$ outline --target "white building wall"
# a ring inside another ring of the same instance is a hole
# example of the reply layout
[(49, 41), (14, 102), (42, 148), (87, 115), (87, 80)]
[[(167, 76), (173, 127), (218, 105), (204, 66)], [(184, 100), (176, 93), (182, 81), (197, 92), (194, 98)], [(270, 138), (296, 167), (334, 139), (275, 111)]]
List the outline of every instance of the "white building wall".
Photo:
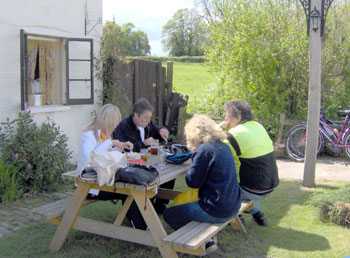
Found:
[[(21, 83), (20, 60), (20, 30), (23, 29), (28, 33), (34, 33), (59, 37), (86, 38), (94, 38), (94, 57), (98, 57), (103, 24), (99, 24), (85, 37), (85, 16), (91, 21), (90, 28), (102, 17), (102, 0), (1, 0), (0, 3), (0, 110), (0, 122), (5, 122), (8, 116), (11, 120), (17, 117), (21, 109)], [(102, 83), (95, 78), (94, 83), (94, 105), (83, 105), (65, 106), (48, 109), (49, 106), (44, 106), (33, 110), (32, 114), (35, 121), (39, 124), (48, 117), (54, 121), (69, 138), (69, 147), (73, 153), (73, 158), (72, 162), (75, 162), (79, 138), (83, 129), (92, 122), (92, 117), (91, 113), (99, 108), (99, 93), (102, 89)]]

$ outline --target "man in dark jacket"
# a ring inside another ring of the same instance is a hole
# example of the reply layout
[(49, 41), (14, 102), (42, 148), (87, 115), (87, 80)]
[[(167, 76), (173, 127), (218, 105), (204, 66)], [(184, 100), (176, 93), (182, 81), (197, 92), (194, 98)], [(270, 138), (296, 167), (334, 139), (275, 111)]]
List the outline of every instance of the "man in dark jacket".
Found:
[[(141, 148), (146, 148), (149, 146), (157, 139), (160, 141), (167, 141), (170, 132), (164, 127), (155, 125), (151, 120), (153, 109), (152, 105), (144, 97), (135, 102), (131, 115), (127, 118), (123, 119), (113, 133), (112, 138), (121, 141), (121, 139), (126, 139), (134, 145), (133, 152), (140, 152)], [(128, 219), (132, 222), (135, 227), (139, 229), (146, 229), (147, 226), (140, 213), (135, 202), (133, 202), (127, 214)], [(158, 214), (162, 214), (166, 207), (168, 200), (153, 198), (154, 207)], [(168, 189), (173, 189), (175, 184), (175, 180), (172, 180), (160, 186), (160, 187)]]
[(116, 139), (120, 141), (123, 139), (128, 139), (123, 141), (129, 141), (134, 144), (133, 152), (139, 152), (142, 148), (146, 148), (156, 139), (163, 141), (167, 141), (169, 135), (169, 131), (163, 126), (158, 127), (151, 120), (153, 109), (152, 105), (146, 99), (142, 98), (135, 102), (131, 115), (120, 122), (118, 126), (113, 133), (113, 139)]
[[(226, 114), (225, 119), (220, 125), (224, 128), (228, 129), (228, 139), (227, 143), (231, 146), (232, 151), (234, 155), (237, 171), (239, 171), (240, 183), (242, 194), (242, 200), (261, 200), (265, 199), (267, 194), (272, 192), (279, 183), (278, 172), (274, 151), (273, 144), (269, 136), (263, 126), (254, 120), (254, 116), (250, 106), (245, 100), (236, 99), (228, 102), (225, 105)], [(262, 226), (268, 226), (268, 221), (266, 215), (260, 211), (259, 205), (256, 201), (255, 206), (249, 213), (252, 215), (255, 222)]]

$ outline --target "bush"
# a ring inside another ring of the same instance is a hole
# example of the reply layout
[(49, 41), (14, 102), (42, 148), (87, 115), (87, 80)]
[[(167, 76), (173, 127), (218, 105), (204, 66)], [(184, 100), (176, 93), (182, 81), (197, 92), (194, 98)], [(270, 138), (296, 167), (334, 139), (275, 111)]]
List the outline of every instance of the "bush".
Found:
[(350, 184), (346, 184), (338, 189), (316, 194), (313, 195), (310, 200), (313, 205), (319, 208), (319, 215), (322, 220), (327, 221), (331, 221), (339, 225), (346, 226), (350, 226)]
[(48, 118), (40, 127), (36, 125), (31, 117), (29, 112), (19, 113), (19, 118), (12, 121), (7, 120), (5, 123), (1, 123), (4, 128), (0, 127), (0, 143), (1, 157), (6, 163), (14, 166), (18, 171), (20, 182), (24, 192), (31, 192), (45, 190), (49, 190), (53, 184), (61, 182), (61, 174), (71, 168), (69, 161), (72, 153), (68, 150), (67, 143), (68, 138), (63, 134), (59, 130), (55, 123)]
[(13, 201), (19, 198), (22, 194), (22, 189), (20, 188), (19, 181), (17, 175), (17, 169), (13, 167), (9, 166), (7, 166), (3, 160), (0, 164), (0, 202), (4, 202)]

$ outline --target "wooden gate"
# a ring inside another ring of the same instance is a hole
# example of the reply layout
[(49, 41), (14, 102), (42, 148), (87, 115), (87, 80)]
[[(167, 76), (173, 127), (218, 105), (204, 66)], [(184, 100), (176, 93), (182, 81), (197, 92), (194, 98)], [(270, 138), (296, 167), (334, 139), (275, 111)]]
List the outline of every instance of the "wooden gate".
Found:
[(161, 62), (157, 62), (142, 60), (134, 60), (134, 76), (133, 103), (140, 98), (146, 98), (151, 104), (154, 107), (153, 118), (156, 123), (160, 125), (164, 125), (164, 110), (166, 110), (165, 96), (166, 86), (166, 69), (163, 67)]
[(158, 62), (145, 60), (133, 59), (125, 62), (123, 66), (118, 68), (119, 72), (117, 74), (123, 78), (114, 79), (117, 81), (116, 86), (120, 89), (120, 93), (128, 100), (123, 102), (122, 106), (120, 107), (123, 117), (127, 117), (131, 113), (133, 104), (140, 98), (145, 98), (150, 102), (154, 109), (152, 119), (157, 125), (165, 125), (176, 138), (180, 139), (178, 132), (182, 133), (182, 128), (178, 128), (179, 126), (183, 127), (184, 123), (184, 115), (180, 122), (178, 117), (179, 113), (179, 107), (185, 108), (188, 100), (181, 95), (172, 92), (173, 78), (173, 62), (167, 62), (167, 67), (162, 67), (162, 62)]

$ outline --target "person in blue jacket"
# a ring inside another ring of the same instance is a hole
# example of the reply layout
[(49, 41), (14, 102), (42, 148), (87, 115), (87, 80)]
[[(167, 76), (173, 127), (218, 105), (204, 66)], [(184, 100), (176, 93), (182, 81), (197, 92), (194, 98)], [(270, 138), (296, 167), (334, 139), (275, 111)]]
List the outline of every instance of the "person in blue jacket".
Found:
[(163, 215), (164, 219), (172, 228), (176, 230), (191, 221), (195, 221), (211, 223), (219, 223), (224, 222), (237, 215), (241, 204), (241, 195), (240, 188), (238, 184), (236, 170), (232, 153), (229, 147), (223, 141), (227, 137), (222, 128), (215, 123), (212, 119), (205, 115), (196, 115), (185, 125), (185, 132), (188, 148), (193, 150), (192, 163), (190, 168), (185, 177), (187, 185), (192, 188), (198, 188), (198, 201), (175, 206), (166, 209)]

